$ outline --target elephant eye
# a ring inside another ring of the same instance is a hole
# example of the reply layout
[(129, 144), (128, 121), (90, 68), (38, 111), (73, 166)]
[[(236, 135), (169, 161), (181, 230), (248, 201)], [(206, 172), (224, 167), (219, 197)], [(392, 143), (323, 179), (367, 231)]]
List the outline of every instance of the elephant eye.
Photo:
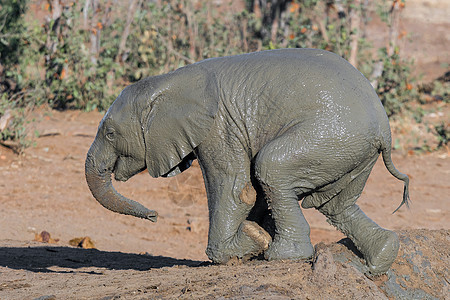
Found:
[(114, 140), (115, 132), (112, 130), (108, 131), (106, 134), (106, 138), (111, 141)]

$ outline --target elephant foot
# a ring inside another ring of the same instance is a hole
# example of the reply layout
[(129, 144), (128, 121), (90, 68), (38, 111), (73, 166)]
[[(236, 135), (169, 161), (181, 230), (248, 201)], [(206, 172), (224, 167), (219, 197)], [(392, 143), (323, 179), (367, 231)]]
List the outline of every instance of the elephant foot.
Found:
[(268, 248), (272, 240), (271, 236), (261, 227), (255, 222), (246, 220), (242, 222), (235, 236), (231, 240), (230, 242), (222, 243), (217, 247), (208, 246), (206, 253), (211, 260), (215, 263), (223, 264), (227, 263), (230, 259), (235, 257), (240, 258), (245, 258), (258, 255)]
[(390, 267), (396, 258), (399, 248), (399, 239), (396, 233), (388, 230), (383, 229), (379, 229), (370, 236), (372, 240), (358, 247), (362, 254), (363, 254), (366, 261), (366, 265), (368, 266), (370, 273), (375, 275), (385, 273)]
[(265, 251), (264, 255), (267, 260), (282, 260), (287, 259), (300, 260), (304, 260), (308, 259), (312, 257), (314, 253), (314, 249), (310, 241), (309, 237), (302, 241), (295, 241), (280, 237), (279, 235), (276, 235), (274, 240), (266, 251)]
[(356, 204), (349, 208), (340, 214), (335, 216), (329, 217), (331, 224), (335, 226), (350, 238), (358, 249), (363, 255), (370, 273), (376, 275), (384, 273), (388, 270), (396, 258), (399, 250), (399, 239), (396, 233), (382, 228), (375, 223), (362, 212)]

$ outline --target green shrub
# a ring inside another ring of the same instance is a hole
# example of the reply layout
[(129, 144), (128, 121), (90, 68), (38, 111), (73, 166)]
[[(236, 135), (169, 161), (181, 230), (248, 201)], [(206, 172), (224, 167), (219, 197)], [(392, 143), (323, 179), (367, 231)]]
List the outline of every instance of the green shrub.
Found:
[[(266, 1), (261, 16), (251, 9), (255, 1), (247, 0), (247, 10), (236, 12), (232, 6), (219, 6), (213, 1), (138, 1), (141, 5), (134, 14), (124, 53), (117, 53), (129, 10), (125, 0), (111, 10), (110, 2), (99, 0), (99, 7), (85, 12), (84, 2), (62, 2), (62, 13), (59, 19), (41, 24), (36, 20), (25, 23), (22, 18), (28, 1), (8, 0), (2, 2), (0, 12), (5, 24), (1, 31), (0, 47), (1, 63), (8, 65), (7, 72), (0, 76), (2, 83), (7, 79), (13, 82), (14, 88), (1, 96), (0, 118), (6, 109), (19, 110), (45, 103), (56, 109), (106, 110), (125, 86), (144, 77), (164, 73), (206, 58), (237, 54), (260, 50), (288, 47), (309, 47), (330, 50), (349, 60), (352, 38), (356, 33), (350, 22), (350, 12), (359, 14), (362, 20), (367, 21), (364, 4), (356, 8), (354, 0), (340, 1), (343, 9), (338, 12), (328, 7), (332, 2), (316, 0)], [(411, 75), (412, 61), (403, 60), (397, 51), (390, 56), (385, 48), (380, 50), (375, 60), (368, 50), (372, 47), (363, 36), (359, 34), (358, 47), (358, 68), (371, 80), (374, 62), (381, 59), (383, 70), (378, 80), (377, 91), (389, 116), (399, 114), (407, 102), (417, 98), (417, 91), (413, 86), (414, 80)], [(23, 125), (18, 118), (17, 130), (2, 133), (1, 140), (21, 138)], [(387, 23), (391, 2), (384, 1), (376, 7)], [(283, 11), (279, 12), (278, 23), (269, 17), (273, 12), (275, 3), (281, 3)], [(93, 53), (91, 47), (91, 39), (94, 33), (100, 40), (100, 47)]]
[(6, 118), (2, 120), (4, 122), (0, 131), (0, 144), (7, 147), (11, 148), (14, 152), (19, 153), (24, 149), (30, 145), (31, 145), (31, 141), (27, 137), (26, 125), (27, 123), (25, 117), (25, 108), (21, 107), (17, 107), (16, 102), (12, 101), (8, 99), (7, 93), (3, 93), (0, 97), (0, 117)]
[(398, 54), (398, 49), (395, 50), (393, 55), (389, 56), (386, 48), (379, 49), (379, 56), (383, 64), (383, 71), (381, 76), (378, 80), (377, 94), (379, 95), (380, 99), (384, 106), (388, 116), (392, 116), (401, 112), (405, 103), (410, 102), (417, 99), (418, 96), (417, 91), (412, 84), (415, 80), (411, 74), (411, 68), (413, 64), (413, 61), (403, 60)]
[(135, 26), (129, 38), (130, 53), (125, 65), (127, 80), (134, 81), (144, 77), (167, 72), (199, 60), (214, 57), (238, 54), (245, 52), (258, 50), (252, 44), (251, 37), (246, 29), (251, 17), (246, 11), (235, 14), (228, 10), (219, 12), (211, 1), (203, 1), (194, 5), (191, 1), (179, 1), (175, 4), (164, 1), (161, 5), (152, 2), (144, 3), (142, 8), (136, 13)]
[(16, 78), (19, 74), (15, 73), (13, 70), (19, 62), (19, 60), (22, 56), (25, 45), (21, 35), (26, 31), (23, 19), (23, 16), (26, 10), (27, 5), (27, 1), (23, 0), (12, 0), (8, 1), (2, 1), (0, 4), (0, 92), (3, 93), (5, 92), (12, 93), (18, 89), (17, 82), (21, 78)]
[[(106, 28), (102, 28), (104, 36), (111, 36), (104, 43), (104, 47), (93, 62), (92, 55), (88, 48), (90, 31), (81, 27), (81, 5), (74, 2), (73, 6), (65, 7), (59, 21), (59, 30), (53, 30), (53, 22), (48, 23), (43, 28), (43, 33), (55, 42), (53, 48), (45, 47), (40, 48), (41, 55), (47, 58), (45, 64), (45, 92), (42, 96), (53, 108), (62, 109), (73, 108), (87, 110), (99, 109), (104, 110), (109, 107), (117, 90), (114, 85), (114, 81), (122, 75), (120, 66), (114, 62), (115, 52), (110, 50), (118, 48), (118, 41), (112, 33), (117, 27), (117, 22)], [(90, 30), (100, 30), (95, 28)]]
[(445, 145), (445, 147), (448, 143), (450, 139), (450, 128), (449, 124), (446, 125), (443, 121), (441, 124), (433, 126), (435, 131), (439, 142), (438, 147), (439, 148)]

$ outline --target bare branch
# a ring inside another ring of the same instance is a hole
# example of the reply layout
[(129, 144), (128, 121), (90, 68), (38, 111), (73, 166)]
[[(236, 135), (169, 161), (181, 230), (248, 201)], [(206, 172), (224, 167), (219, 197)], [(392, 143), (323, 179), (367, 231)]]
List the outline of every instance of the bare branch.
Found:
[(371, 83), (372, 87), (376, 90), (378, 87), (378, 81), (379, 77), (381, 77), (384, 68), (383, 61), (379, 61), (374, 64), (374, 68), (372, 73), (371, 76)]
[(115, 59), (116, 63), (122, 60), (122, 55), (125, 51), (126, 43), (128, 37), (130, 33), (130, 28), (136, 12), (137, 8), (141, 6), (142, 2), (142, 0), (130, 0), (129, 2), (127, 18), (123, 33), (122, 34), (119, 46), (119, 49)]
[(87, 29), (88, 27), (88, 14), (89, 8), (91, 4), (91, 0), (86, 0), (85, 3), (83, 10), (84, 23), (82, 24), (84, 24), (84, 28)]
[(8, 15), (9, 14), (5, 14), (5, 16), (4, 16), (2, 24), (0, 28), (0, 32), (1, 32), (6, 24), (7, 19)]
[(389, 16), (390, 20), (389, 21), (389, 40), (388, 55), (391, 56), (393, 55), (397, 44), (398, 32), (399, 25), (400, 21), (400, 2), (398, 1), (396, 2), (394, 1), (391, 8)]
[(360, 13), (361, 5), (361, 0), (354, 0), (354, 8), (351, 8), (350, 15), (350, 30), (351, 34), (350, 39), (351, 39), (350, 46), (350, 53), (349, 62), (355, 67), (357, 67), (358, 63), (357, 59), (358, 49), (358, 41), (361, 35), (361, 29), (360, 31), (361, 25)]

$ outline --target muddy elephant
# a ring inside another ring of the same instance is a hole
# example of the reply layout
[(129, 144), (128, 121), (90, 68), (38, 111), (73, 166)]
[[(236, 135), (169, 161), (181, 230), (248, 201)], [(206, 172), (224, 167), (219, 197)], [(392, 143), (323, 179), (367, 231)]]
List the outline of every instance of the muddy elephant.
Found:
[[(314, 49), (280, 49), (205, 60), (163, 75), (146, 78), (125, 88), (106, 113), (99, 126), (97, 136), (88, 152), (85, 167), (86, 179), (93, 196), (106, 208), (115, 212), (156, 221), (157, 213), (119, 194), (112, 186), (111, 173), (116, 180), (125, 181), (146, 168), (152, 177), (173, 176), (188, 168), (196, 158), (202, 170), (207, 193), (209, 213), (209, 233), (206, 253), (213, 262), (223, 263), (234, 257), (243, 257), (263, 252), (266, 259), (309, 259), (313, 254), (309, 226), (302, 213), (299, 203), (305, 208), (316, 208), (326, 216), (331, 223), (351, 239), (363, 255), (370, 271), (375, 274), (387, 271), (397, 255), (399, 244), (396, 233), (381, 228), (367, 217), (355, 203), (359, 196), (380, 153), (389, 172), (404, 183), (403, 203), (408, 204), (408, 177), (397, 170), (391, 161), (391, 135), (388, 119), (380, 101), (367, 79), (344, 59), (330, 52)], [(261, 222), (268, 214), (274, 222), (272, 234)]]

